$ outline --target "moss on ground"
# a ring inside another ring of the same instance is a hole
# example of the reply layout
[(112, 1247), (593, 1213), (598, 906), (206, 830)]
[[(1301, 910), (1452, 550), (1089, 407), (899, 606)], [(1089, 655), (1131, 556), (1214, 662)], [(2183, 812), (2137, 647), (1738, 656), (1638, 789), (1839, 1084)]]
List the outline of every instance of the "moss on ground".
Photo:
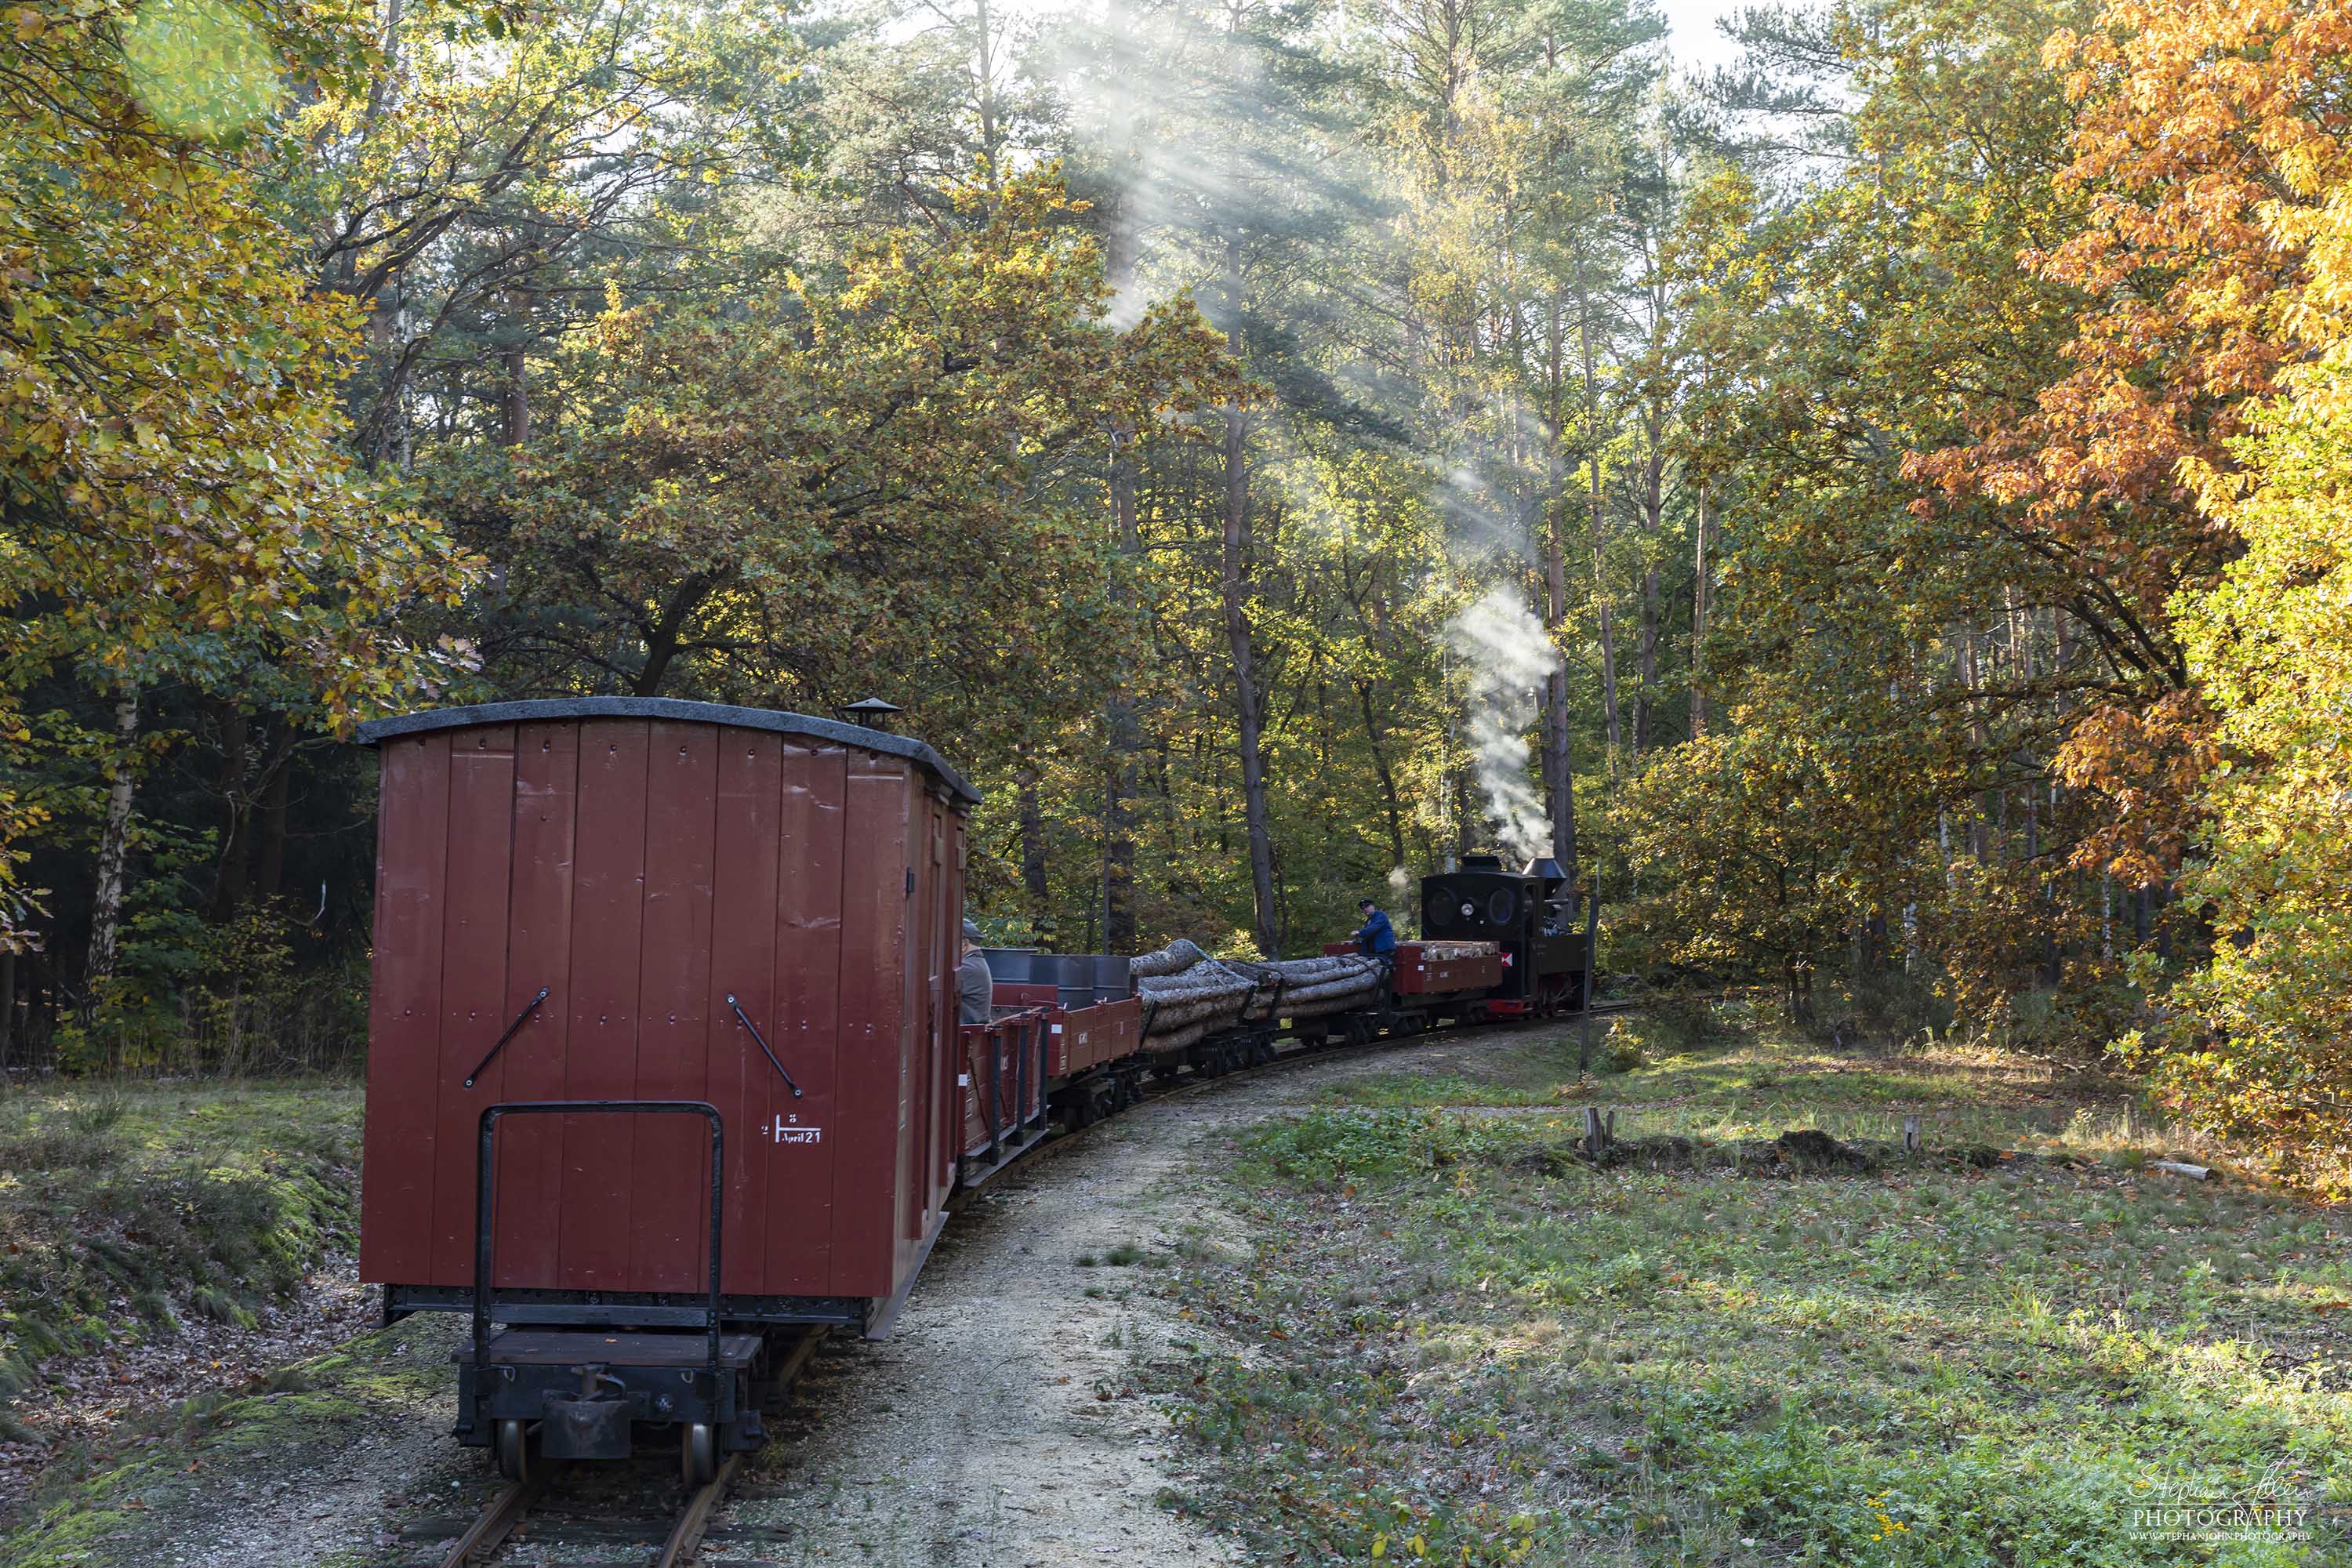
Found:
[[(1930, 1113), (1929, 1157), (1861, 1174), (1767, 1177), (1727, 1169), (1594, 1169), (1557, 1156), (1577, 1130), (1569, 1117), (1391, 1107), (1475, 1080), (1504, 1095), (1541, 1092), (1574, 1035), (1450, 1051), (1445, 1079), (1417, 1091), (1404, 1074), (1344, 1086), (1373, 1106), (1330, 1105), (1246, 1133), (1223, 1200), (1255, 1218), (1255, 1255), (1185, 1271), (1182, 1307), (1248, 1350), (1161, 1371), (1204, 1479), (1171, 1501), (1241, 1533), (1256, 1561), (1923, 1565), (2118, 1568), (2342, 1563), (2352, 1503), (2352, 1371), (2336, 1325), (2352, 1313), (2352, 1228), (2341, 1215), (2238, 1184), (2185, 1183), (2124, 1157), (2153, 1136), (2112, 1101), (2085, 1106), (2026, 1063), (1906, 1058), (1885, 1080), (1806, 1041), (1744, 1029), (1648, 1056), (1619, 1099), (1643, 1102), (1638, 1131), (1884, 1125), (1907, 1104)], [(2242, 1507), (2235, 1531), (2170, 1540), (2152, 1508)], [(1979, 1169), (1935, 1147), (1957, 1132), (2039, 1152)]]
[(187, 1547), (184, 1514), (192, 1501), (212, 1506), (225, 1473), (257, 1478), (338, 1449), (369, 1431), (431, 1424), (446, 1414), (448, 1323), (428, 1316), (362, 1336), (335, 1352), (283, 1368), (247, 1389), (202, 1395), (126, 1425), (110, 1436), (107, 1447), (74, 1464), (52, 1467), (34, 1496), (26, 1522), (0, 1540), (0, 1568), (60, 1568), (91, 1562), (134, 1563), (159, 1561)]
[(326, 1253), (355, 1243), (361, 1097), (354, 1082), (221, 1087), (131, 1086), (20, 1088), (0, 1095), (0, 1423), (6, 1423), (5, 1402), (30, 1385), (43, 1359), (168, 1332), (180, 1313), (245, 1321), (262, 1300), (289, 1296)]

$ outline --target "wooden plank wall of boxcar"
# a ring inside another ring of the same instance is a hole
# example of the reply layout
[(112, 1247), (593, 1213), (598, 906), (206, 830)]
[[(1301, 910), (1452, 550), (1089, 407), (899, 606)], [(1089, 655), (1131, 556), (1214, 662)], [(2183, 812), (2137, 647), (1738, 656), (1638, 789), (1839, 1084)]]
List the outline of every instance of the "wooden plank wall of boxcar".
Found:
[(839, 1062), (842, 1105), (835, 1173), (835, 1277), (856, 1281), (856, 1295), (887, 1295), (896, 1272), (893, 1252), (897, 1203), (908, 1129), (906, 989), (899, 981), (906, 937), (908, 781), (902, 763), (865, 753), (850, 755), (845, 780), (845, 853), (851, 861), (843, 881), (841, 990), (843, 1037)]
[(776, 1029), (768, 1036), (803, 1089), (803, 1098), (793, 1102), (780, 1083), (770, 1087), (767, 1110), (821, 1130), (822, 1180), (773, 1170), (782, 1146), (761, 1151), (772, 1163), (766, 1200), (763, 1291), (773, 1294), (816, 1295), (831, 1289), (835, 1195), (832, 1173), (840, 1163), (843, 1137), (841, 1055), (851, 1047), (842, 1029), (848, 752), (787, 736), (781, 741), (781, 874), (776, 919), (772, 927), (777, 981)]
[(726, 1236), (722, 1287), (730, 1293), (755, 1294), (763, 1291), (770, 1184), (766, 1179), (777, 1147), (761, 1131), (779, 1114), (793, 1116), (787, 1091), (726, 1001), (729, 994), (786, 1058), (804, 1089), (817, 1081), (829, 1088), (829, 1071), (818, 1072), (812, 1050), (790, 1034), (779, 1006), (780, 886), (782, 865), (782, 737), (732, 728), (719, 731), (709, 984), (705, 1010), (711, 1025), (708, 1099), (719, 1109), (728, 1132)]
[(423, 1280), (430, 1279), (443, 918), (448, 820), (449, 736), (438, 733), (387, 744), (380, 760), (381, 819), (373, 946), (376, 968), (371, 1000), (368, 1111), (363, 1137), (362, 1277), (381, 1280)]
[[(583, 734), (578, 723), (564, 721), (518, 725), (505, 999), (498, 1027), (517, 1017), (543, 985), (549, 993), (477, 1089), (502, 1100), (554, 1100), (567, 1095), (567, 1047), (573, 1008), (573, 895)], [(560, 1276), (559, 1234), (553, 1208), (520, 1198), (530, 1193), (561, 1194), (564, 1129), (546, 1118), (530, 1117), (509, 1122), (500, 1131), (499, 1184), (511, 1198), (497, 1209), (496, 1283), (508, 1288), (550, 1284)], [(459, 1277), (470, 1281), (470, 1265)]]

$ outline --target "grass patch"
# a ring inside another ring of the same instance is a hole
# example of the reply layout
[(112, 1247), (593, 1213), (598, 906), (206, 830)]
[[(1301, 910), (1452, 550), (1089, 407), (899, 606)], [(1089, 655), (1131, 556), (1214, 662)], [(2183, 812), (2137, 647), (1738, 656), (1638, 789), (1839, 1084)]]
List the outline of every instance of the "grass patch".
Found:
[(264, 1300), (289, 1295), (328, 1250), (352, 1247), (355, 1237), (362, 1090), (353, 1083), (205, 1088), (133, 1086), (20, 1089), (0, 1096), (0, 1403), (29, 1386), (45, 1357), (87, 1352), (111, 1342), (168, 1333), (184, 1312), (243, 1322)]
[[(1181, 1278), (1182, 1309), (1249, 1348), (1243, 1357), (1194, 1356), (1163, 1380), (1203, 1477), (1179, 1502), (1244, 1535), (1256, 1560), (1919, 1565), (2286, 1564), (2347, 1562), (2336, 1515), (2352, 1509), (2352, 1376), (2334, 1326), (2352, 1305), (2352, 1230), (2343, 1217), (2259, 1190), (2180, 1182), (2106, 1156), (2155, 1136), (2133, 1108), (2074, 1105), (2030, 1069), (1986, 1058), (1895, 1067), (1900, 1092), (1857, 1080), (1868, 1068), (1800, 1041), (1746, 1032), (1682, 1049), (1633, 1073), (1683, 1089), (1681, 1103), (1638, 1111), (1639, 1131), (1748, 1125), (1765, 1139), (1790, 1128), (1881, 1123), (1925, 1082), (1940, 1110), (1926, 1156), (1864, 1173), (1768, 1178), (1747, 1167), (1597, 1170), (1553, 1157), (1580, 1129), (1569, 1118), (1329, 1105), (1248, 1132), (1222, 1199), (1255, 1220), (1261, 1246), (1247, 1260), (1203, 1259)], [(2241, 1502), (2298, 1510), (2312, 1541), (2258, 1527), (2231, 1540), (2167, 1540), (2148, 1508)], [(1944, 1141), (1955, 1127), (2034, 1154), (1979, 1168)], [(1540, 1048), (1516, 1047), (1497, 1066), (1498, 1089), (1524, 1091)]]

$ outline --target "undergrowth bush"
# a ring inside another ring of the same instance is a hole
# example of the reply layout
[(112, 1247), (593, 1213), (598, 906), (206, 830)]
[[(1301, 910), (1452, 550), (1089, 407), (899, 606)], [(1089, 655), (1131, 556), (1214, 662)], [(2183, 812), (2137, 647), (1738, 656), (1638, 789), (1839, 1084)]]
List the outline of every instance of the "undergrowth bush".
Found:
[(1695, 989), (1678, 987), (1656, 993), (1643, 1005), (1642, 1018), (1644, 1030), (1663, 1050), (1673, 1051), (1692, 1048), (1718, 1037), (1723, 1030), (1713, 997)]
[(1439, 1112), (1318, 1110), (1300, 1117), (1281, 1120), (1254, 1130), (1244, 1140), (1244, 1163), (1258, 1172), (1298, 1183), (1336, 1182), (1349, 1178), (1440, 1169), (1469, 1160), (1493, 1157), (1519, 1146), (1517, 1131), (1491, 1119), (1454, 1117)]

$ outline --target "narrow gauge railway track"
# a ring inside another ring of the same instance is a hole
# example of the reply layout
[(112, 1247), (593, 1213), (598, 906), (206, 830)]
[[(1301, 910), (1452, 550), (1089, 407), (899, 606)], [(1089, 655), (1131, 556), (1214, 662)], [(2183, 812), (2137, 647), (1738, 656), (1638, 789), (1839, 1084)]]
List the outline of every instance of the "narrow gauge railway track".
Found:
[[(712, 1517), (737, 1476), (744, 1456), (739, 1453), (723, 1459), (712, 1479), (688, 1495), (667, 1520), (638, 1514), (615, 1517), (600, 1512), (555, 1517), (550, 1510), (537, 1516), (551, 1527), (538, 1535), (541, 1544), (571, 1530), (593, 1537), (592, 1547), (617, 1542), (598, 1563), (615, 1568), (679, 1568), (691, 1562)], [(562, 1482), (571, 1468), (559, 1462), (542, 1464), (524, 1481), (505, 1484), (435, 1560), (438, 1568), (467, 1568), (494, 1563), (520, 1526), (547, 1502), (563, 1495)], [(773, 1383), (779, 1402), (803, 1376), (829, 1331), (820, 1328), (803, 1333), (781, 1362)], [(648, 1554), (637, 1542), (657, 1541), (662, 1544)], [(604, 1465), (597, 1465), (585, 1473), (603, 1480)], [(647, 1467), (632, 1465), (626, 1468), (638, 1473)]]
[[(1269, 1060), (1252, 1066), (1234, 1068), (1211, 1078), (1192, 1069), (1182, 1080), (1146, 1086), (1140, 1104), (1202, 1090), (1212, 1084), (1235, 1079), (1280, 1075), (1336, 1053), (1367, 1056), (1382, 1055), (1439, 1041), (1474, 1036), (1505, 1037), (1526, 1033), (1543, 1026), (1573, 1025), (1585, 1015), (1574, 1013), (1536, 1018), (1457, 1022), (1411, 1033), (1355, 1042), (1335, 1037), (1318, 1043), (1279, 1049)], [(1596, 1019), (1632, 1011), (1641, 1005), (1635, 1000), (1595, 1004), (1588, 1011)]]

